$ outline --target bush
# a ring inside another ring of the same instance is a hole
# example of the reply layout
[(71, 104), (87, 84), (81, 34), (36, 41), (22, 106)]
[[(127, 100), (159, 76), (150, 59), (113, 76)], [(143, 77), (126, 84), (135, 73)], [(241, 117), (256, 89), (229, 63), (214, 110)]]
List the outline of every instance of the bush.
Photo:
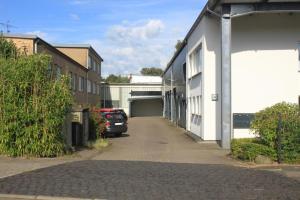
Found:
[(99, 111), (100, 110), (96, 108), (92, 108), (90, 114), (90, 124), (89, 122), (90, 128), (90, 136), (89, 140), (97, 140), (99, 137), (104, 138), (104, 132), (106, 127), (105, 126), (105, 120), (101, 115)]
[(300, 118), (299, 107), (295, 104), (284, 103), (279, 103), (271, 107), (265, 109), (255, 114), (255, 119), (252, 121), (251, 128), (257, 136), (259, 136), (263, 144), (271, 148), (276, 151), (281, 148), (281, 151), (276, 153), (281, 154), (283, 161), (288, 162), (298, 162), (300, 159)]
[(259, 155), (267, 156), (268, 157), (274, 160), (276, 160), (276, 154), (275, 150), (271, 148), (260, 143), (261, 142), (257, 139), (233, 139), (231, 144), (231, 148), (232, 156), (235, 158), (242, 159), (240, 160), (254, 161), (255, 158)]
[[(65, 143), (62, 132), (62, 128), (65, 118), (71, 107), (72, 101), (72, 95), (69, 89), (69, 81), (68, 77), (64, 76), (56, 80), (51, 78), (51, 72), (49, 68), (51, 57), (44, 55), (23, 56), (15, 58), (13, 56), (9, 58), (9, 53), (0, 58), (0, 142), (0, 153), (12, 156), (24, 156), (51, 157), (63, 154), (65, 149)], [(6, 43), (1, 40), (0, 46)], [(7, 51), (0, 50), (3, 52), (11, 52)]]

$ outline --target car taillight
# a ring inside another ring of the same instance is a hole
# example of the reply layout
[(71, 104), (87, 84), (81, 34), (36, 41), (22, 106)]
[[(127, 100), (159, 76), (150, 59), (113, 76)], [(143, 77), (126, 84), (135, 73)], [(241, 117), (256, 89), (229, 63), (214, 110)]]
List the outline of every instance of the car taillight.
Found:
[(106, 118), (108, 119), (112, 118), (112, 115), (110, 114), (106, 114)]
[(108, 127), (112, 124), (108, 121), (106, 121), (105, 126)]

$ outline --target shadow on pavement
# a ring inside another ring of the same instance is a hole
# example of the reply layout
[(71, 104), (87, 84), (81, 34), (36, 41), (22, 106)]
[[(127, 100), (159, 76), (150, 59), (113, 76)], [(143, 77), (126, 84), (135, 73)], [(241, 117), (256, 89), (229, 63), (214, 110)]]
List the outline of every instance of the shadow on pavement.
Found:
[(151, 162), (129, 161), (79, 161), (41, 169), (16, 175), (11, 177), (0, 179), (0, 193), (5, 194), (32, 195), (37, 195), (65, 197), (90, 198), (115, 199), (205, 199), (299, 199), (300, 193), (300, 182), (272, 172), (221, 165), (191, 164), (159, 163)]

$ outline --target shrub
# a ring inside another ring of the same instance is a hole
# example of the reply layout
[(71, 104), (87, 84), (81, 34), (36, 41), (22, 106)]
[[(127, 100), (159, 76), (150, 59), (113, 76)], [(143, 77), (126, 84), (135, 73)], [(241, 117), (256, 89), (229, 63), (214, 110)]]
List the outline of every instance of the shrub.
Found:
[(286, 162), (296, 162), (300, 160), (300, 118), (299, 107), (295, 104), (284, 103), (279, 103), (271, 107), (265, 109), (255, 114), (255, 119), (252, 121), (251, 128), (255, 133), (261, 139), (262, 143), (276, 151), (276, 150), (281, 149), (281, 151), (277, 153), (282, 154), (282, 159)]
[(276, 159), (276, 154), (275, 150), (271, 148), (260, 143), (261, 142), (257, 139), (233, 139), (231, 144), (231, 148), (232, 156), (239, 159), (243, 160), (252, 161), (259, 155), (267, 156), (268, 157), (274, 160)]
[(99, 137), (104, 138), (104, 132), (106, 127), (105, 126), (105, 119), (101, 116), (100, 112), (97, 111), (100, 110), (96, 108), (92, 108), (90, 114), (90, 140), (95, 140), (99, 138)]
[[(18, 57), (2, 56), (0, 59), (0, 147), (0, 153), (12, 156), (27, 156), (50, 157), (60, 155), (64, 152), (65, 146), (65, 141), (61, 132), (63, 123), (67, 114), (70, 110), (72, 102), (72, 95), (69, 89), (69, 81), (68, 77), (64, 76), (56, 80), (51, 78), (51, 72), (49, 68), (51, 57), (44, 55), (34, 55), (30, 56), (24, 56)], [(1, 44), (0, 42), (0, 49), (2, 49)]]

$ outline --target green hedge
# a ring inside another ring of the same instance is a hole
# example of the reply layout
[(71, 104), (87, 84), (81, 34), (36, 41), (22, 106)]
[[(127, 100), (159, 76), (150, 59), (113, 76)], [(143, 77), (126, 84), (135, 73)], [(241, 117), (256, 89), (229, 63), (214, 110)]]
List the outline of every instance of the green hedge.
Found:
[(51, 76), (54, 74), (50, 65), (51, 58), (46, 55), (36, 55), (15, 57), (14, 50), (14, 46), (12, 51), (2, 49), (11, 48), (11, 43), (5, 42), (3, 38), (0, 38), (0, 103), (0, 153), (11, 156), (26, 156), (49, 157), (60, 155), (64, 153), (65, 147), (65, 141), (62, 132), (62, 128), (66, 115), (70, 110), (72, 103), (72, 95), (69, 86), (69, 78), (64, 76), (57, 79)]
[(252, 123), (251, 127), (254, 132), (261, 140), (263, 144), (275, 150), (281, 158), (285, 162), (300, 162), (300, 119), (299, 106), (296, 104), (282, 102), (274, 105), (263, 110), (255, 114), (255, 118)]
[(299, 108), (297, 104), (292, 104), (283, 102), (274, 105), (263, 110), (255, 114), (255, 117), (251, 124), (251, 128), (253, 132), (257, 135), (257, 139), (237, 139), (233, 140), (231, 145), (232, 155), (236, 158), (253, 161), (257, 155), (263, 155), (269, 157), (274, 160), (279, 160), (283, 162), (290, 163), (300, 163), (300, 117)]
[(271, 148), (260, 143), (258, 139), (233, 139), (231, 144), (231, 148), (232, 156), (239, 159), (247, 161), (254, 161), (255, 158), (259, 155), (267, 156), (273, 160), (276, 160), (276, 154), (275, 150)]

